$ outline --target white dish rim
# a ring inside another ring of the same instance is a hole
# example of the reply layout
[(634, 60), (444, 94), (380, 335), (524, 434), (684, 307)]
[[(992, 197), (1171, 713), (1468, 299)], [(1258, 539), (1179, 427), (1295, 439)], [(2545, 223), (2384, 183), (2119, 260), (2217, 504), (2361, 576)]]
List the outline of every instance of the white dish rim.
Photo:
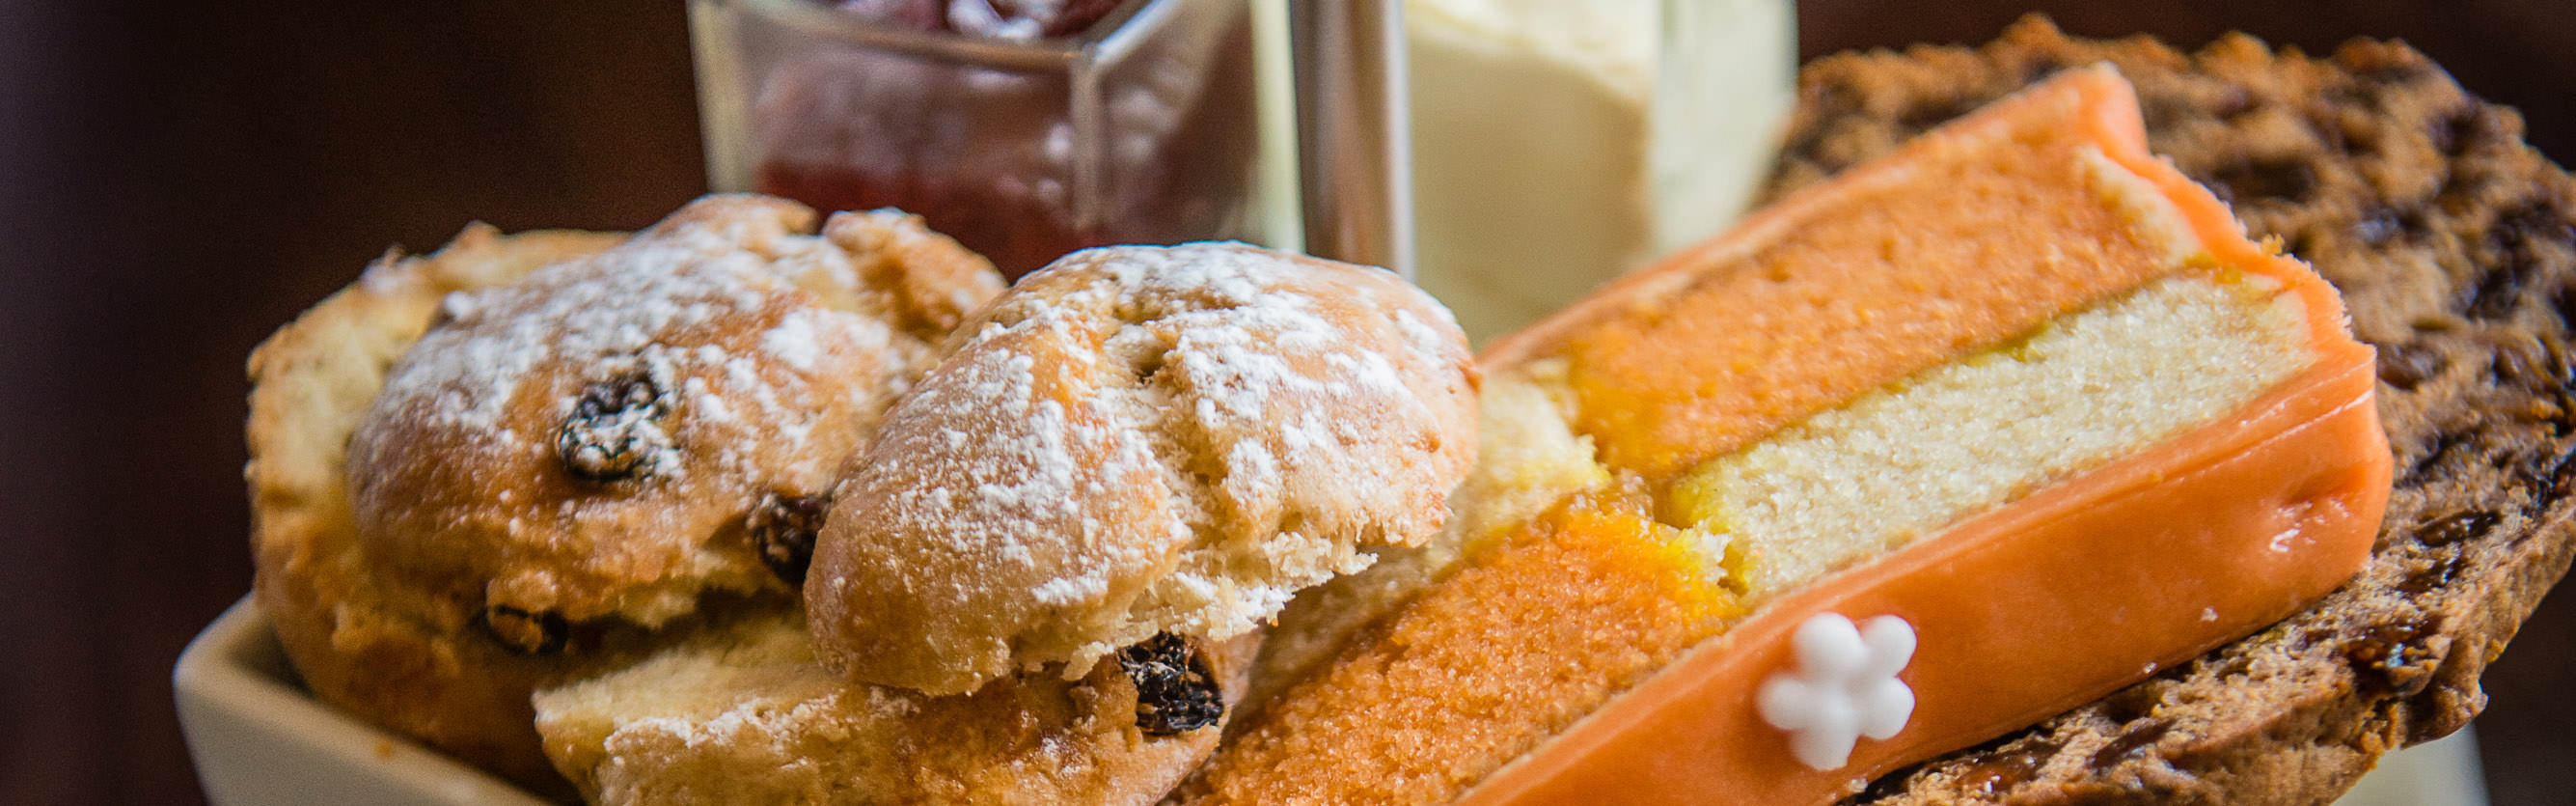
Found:
[(250, 788), (219, 777), (250, 772), (207, 763), (212, 742), (232, 744), (214, 753), (257, 753), (257, 748), (234, 744), (243, 742), (292, 743), (301, 754), (334, 762), (355, 778), (368, 779), (427, 803), (486, 804), (493, 806), (543, 806), (550, 803), (490, 774), (404, 737), (367, 723), (313, 698), (287, 661), (272, 626), (251, 595), (245, 595), (205, 628), (184, 650), (173, 670), (172, 681), (188, 746), (210, 800), (222, 792)]

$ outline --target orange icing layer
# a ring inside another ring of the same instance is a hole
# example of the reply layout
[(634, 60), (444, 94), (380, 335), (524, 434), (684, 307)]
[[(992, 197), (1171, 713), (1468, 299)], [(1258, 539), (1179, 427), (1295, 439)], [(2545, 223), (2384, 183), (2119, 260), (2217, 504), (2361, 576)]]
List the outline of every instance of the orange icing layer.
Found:
[[(2073, 149), (2089, 143), (2172, 201), (2217, 268), (2273, 278), (2304, 308), (2315, 365), (2228, 416), (1808, 585), (1727, 629), (1732, 602), (1701, 580), (1705, 561), (1671, 543), (1643, 516), (1588, 514), (1577, 498), (1433, 586), (1382, 630), (1353, 644), (1329, 670), (1293, 688), (1213, 759), (1201, 783), (1212, 801), (1440, 802), (1556, 802), (1827, 803), (1868, 777), (1975, 742), (2090, 700), (2286, 615), (2347, 579), (2366, 557), (2387, 493), (2389, 458), (2371, 403), (2371, 351), (2345, 334), (2339, 298), (2305, 266), (2257, 248), (2213, 197), (2147, 153), (2131, 90), (2109, 71), (2078, 70), (1991, 110), (1754, 218), (1730, 234), (1638, 275), (1488, 350), (1489, 372), (1557, 354), (1591, 366), (1577, 382), (1588, 428), (1614, 462), (1657, 478), (1898, 377), (2021, 332), (2148, 276), (2101, 288), (2079, 267), (1982, 261), (1953, 272), (2003, 292), (1967, 307), (1854, 307), (1845, 326), (1899, 330), (1849, 343), (1729, 335), (1729, 329), (1801, 328), (1789, 315), (1821, 301), (1795, 295), (1766, 297), (1769, 307), (1740, 305), (1693, 289), (1760, 271), (1732, 268), (1827, 218), (1866, 213), (1847, 199), (1926, 179), (1914, 163), (1970, 148), (2049, 143), (2071, 166)], [(1921, 645), (1902, 675), (1919, 702), (1907, 726), (1888, 741), (1861, 740), (1845, 768), (1816, 772), (1790, 757), (1786, 735), (1759, 721), (1751, 700), (1760, 681), (1788, 665), (1787, 636), (1811, 615), (1830, 610), (1859, 620), (1894, 613), (1916, 627)], [(1740, 416), (1706, 409), (1701, 373), (1797, 372)], [(2084, 286), (2065, 293), (2032, 288), (2060, 281)], [(1907, 340), (1947, 345), (1925, 358)], [(1608, 507), (1623, 514), (1644, 504), (1620, 499)], [(1728, 357), (1708, 340), (1749, 350)], [(2023, 248), (2061, 250), (2045, 237)], [(2159, 252), (2156, 274), (2177, 268)], [(1603, 413), (1638, 406), (1633, 419)], [(2054, 301), (2005, 300), (2017, 292)]]
[[(2087, 95), (2107, 155), (2159, 188), (2221, 266), (2280, 279), (2304, 307), (2317, 364), (2228, 417), (1964, 523), (1778, 601), (1488, 780), (1465, 799), (1471, 803), (1827, 803), (1850, 791), (1851, 784), (1984, 739), (2094, 699), (2293, 613), (2347, 580), (2366, 561), (2389, 491), (2391, 460), (2372, 400), (2374, 354), (2347, 334), (2339, 296), (2303, 265), (2255, 246), (2218, 200), (2146, 151), (2129, 86), (2108, 72), (2083, 71), (2051, 83)], [(1893, 613), (1914, 625), (1921, 643), (1900, 676), (1916, 694), (1917, 707), (1903, 730), (1886, 741), (1861, 740), (1845, 768), (1818, 772), (1791, 758), (1785, 736), (1755, 715), (1753, 692), (1766, 676), (1789, 666), (1788, 636), (1808, 617), (1830, 611), (1860, 620)]]
[[(1498, 772), (1468, 797), (1468, 803), (1828, 803), (1853, 784), (2085, 703), (2294, 612), (2346, 580), (2366, 558), (2388, 493), (2390, 465), (2369, 393), (2373, 377), (2366, 364), (2315, 370), (2251, 408), (2245, 418), (2198, 431), (1960, 526), (1781, 601), (1594, 714), (1529, 757)], [(1791, 757), (1785, 735), (1757, 717), (1752, 694), (1766, 676), (1790, 666), (1789, 635), (1807, 618), (1825, 611), (1860, 619), (1893, 613), (1914, 625), (1921, 644), (1901, 675), (1919, 704), (1903, 731), (1886, 741), (1861, 740), (1844, 769), (1815, 771)]]
[(2026, 333), (2056, 316), (2127, 290), (2172, 269), (2165, 244), (2144, 240), (2088, 179), (2078, 149), (2115, 139), (2116, 112), (2097, 95), (2061, 87), (2017, 96), (1835, 182), (1830, 192), (1803, 194), (1756, 217), (1728, 236), (1681, 254), (1492, 349), (1494, 360), (1508, 364), (1540, 351), (1565, 355), (1580, 402), (1576, 426), (1596, 439), (1605, 463), (1661, 480), (1904, 376)]
[(1712, 635), (1734, 606), (1730, 594), (1710, 586), (1698, 553), (1674, 539), (1675, 530), (1629, 512), (1604, 512), (1579, 499), (1526, 524), (1443, 584), (1432, 588), (1362, 647), (1280, 698), (1255, 727), (1229, 741), (1204, 772), (1205, 803), (1335, 802), (1436, 803), (1453, 799), (1469, 786)]

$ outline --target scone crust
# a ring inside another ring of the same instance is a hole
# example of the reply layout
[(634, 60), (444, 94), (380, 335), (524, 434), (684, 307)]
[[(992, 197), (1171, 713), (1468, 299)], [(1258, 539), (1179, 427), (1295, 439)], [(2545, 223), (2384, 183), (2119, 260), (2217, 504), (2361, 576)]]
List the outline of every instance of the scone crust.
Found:
[(453, 620), (453, 611), (383, 583), (358, 546), (351, 499), (341, 471), (346, 442), (380, 385), (386, 369), (425, 329), (439, 301), (448, 292), (508, 282), (541, 266), (595, 252), (616, 242), (623, 234), (556, 231), (507, 236), (477, 223), (432, 256), (387, 255), (352, 285), (315, 306), (265, 341), (250, 357), (249, 463), (245, 472), (251, 488), (256, 597), (309, 690), (325, 700), (542, 792), (561, 792), (566, 787), (539, 752), (526, 695), (546, 664), (507, 652)]
[(2109, 60), (2139, 89), (2153, 150), (2228, 199), (2256, 237), (2275, 237), (2342, 290), (2357, 336), (2379, 347), (2381, 384), (2376, 393), (2399, 472), (2373, 559), (2357, 579), (2300, 615), (2117, 694), (1997, 741), (1881, 778), (1853, 803), (2324, 803), (2341, 794), (2386, 751), (2456, 731), (2484, 705), (2476, 679), (2566, 567), (2576, 543), (2568, 494), (2576, 488), (2576, 395), (2562, 304), (2576, 286), (2576, 182), (2520, 141), (2519, 119), (2462, 91), (2427, 58), (2399, 44), (2358, 40), (2321, 59), (2233, 35), (2190, 55), (2141, 38), (2105, 42), (2070, 39), (2035, 17), (1979, 49), (1922, 47), (1836, 56), (1808, 65), (1773, 197), (1893, 148), (1906, 137), (2061, 69)]
[(813, 236), (814, 212), (782, 199), (718, 195), (697, 201), (622, 244), (538, 271), (513, 284), (449, 295), (434, 326), (397, 363), (351, 441), (347, 469), (370, 562), (399, 570), (407, 582), (483, 609), (486, 621), (505, 633), (544, 621), (569, 629), (608, 618), (653, 628), (690, 612), (708, 592), (792, 597), (796, 582), (766, 564), (746, 516), (765, 500), (803, 500), (828, 494), (840, 462), (865, 439), (887, 406), (928, 363), (936, 343), (966, 310), (999, 290), (998, 275), (975, 256), (906, 215), (891, 212), (839, 214)]
[[(593, 802), (606, 806), (759, 803), (834, 804), (959, 803), (1149, 804), (1161, 798), (1215, 748), (1222, 722), (1168, 735), (1138, 728), (1138, 688), (1116, 658), (1104, 659), (1076, 679), (1049, 672), (1006, 677), (967, 695), (931, 696), (904, 689), (848, 683), (816, 665), (807, 629), (793, 612), (778, 612), (697, 638), (608, 676), (541, 690), (535, 699), (548, 753)], [(1223, 642), (1200, 641), (1194, 651), (1205, 663), (1229, 706), (1240, 696), (1258, 632)], [(664, 694), (686, 690), (672, 702), (651, 702)]]
[[(349, 447), (395, 364), (443, 316), (450, 295), (511, 284), (544, 267), (597, 255), (627, 239), (625, 233), (536, 232), (507, 236), (477, 223), (433, 255), (388, 254), (357, 281), (279, 330), (252, 354), (248, 437), (256, 596), (309, 689), (325, 701), (553, 797), (571, 793), (541, 751), (528, 698), (535, 685), (609, 669), (701, 627), (696, 621), (666, 622), (660, 634), (624, 622), (581, 629), (579, 651), (533, 656), (498, 643), (484, 622), (481, 588), (428, 583), (415, 567), (392, 562), (360, 532), (357, 498), (347, 475)], [(860, 269), (882, 274), (869, 287), (881, 289), (896, 320), (935, 339), (999, 284), (988, 266), (898, 213), (838, 216), (822, 235), (850, 253), (873, 256)], [(718, 197), (714, 207), (769, 209), (792, 220), (799, 213), (767, 201)], [(788, 586), (778, 585), (770, 599), (791, 602)], [(710, 214), (694, 206), (672, 221)]]
[(1375, 548), (1420, 545), (1442, 527), (1446, 495), (1472, 459), (1476, 377), (1463, 338), (1439, 304), (1385, 271), (1225, 244), (1087, 249), (1031, 276), (952, 335), (947, 356), (888, 417), (880, 439), (850, 462), (805, 589), (820, 659), (856, 680), (952, 694), (1015, 671), (1059, 663), (1085, 669), (1098, 657), (1162, 631), (1221, 639), (1250, 631), (1300, 589), (1366, 567)]

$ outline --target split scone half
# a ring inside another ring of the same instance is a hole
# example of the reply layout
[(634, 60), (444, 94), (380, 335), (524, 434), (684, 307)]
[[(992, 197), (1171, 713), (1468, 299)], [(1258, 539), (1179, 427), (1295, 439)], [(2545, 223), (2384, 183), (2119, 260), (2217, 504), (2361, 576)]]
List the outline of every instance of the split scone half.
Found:
[(1154, 639), (1098, 661), (1074, 678), (1046, 672), (1001, 678), (968, 694), (935, 696), (908, 689), (853, 683), (820, 667), (802, 613), (790, 610), (742, 620), (605, 674), (537, 691), (536, 722), (550, 757), (594, 804), (843, 804), (972, 803), (1141, 804), (1157, 801), (1208, 755), (1219, 739), (1222, 715), (1240, 698), (1257, 634), (1218, 644)]
[(2133, 91), (2110, 68), (2074, 69), (1799, 195), (1488, 350), (1482, 457), (1458, 498), (1464, 555), (1396, 612), (1246, 721), (1186, 792), (1196, 802), (1623, 802), (1830, 803), (1887, 771), (1977, 742), (2098, 697), (2292, 613), (2349, 578), (2368, 554), (2389, 491), (2390, 456), (2372, 404), (2372, 351), (2350, 338), (2336, 293), (2299, 262), (2250, 241), (2220, 202), (2147, 151)]

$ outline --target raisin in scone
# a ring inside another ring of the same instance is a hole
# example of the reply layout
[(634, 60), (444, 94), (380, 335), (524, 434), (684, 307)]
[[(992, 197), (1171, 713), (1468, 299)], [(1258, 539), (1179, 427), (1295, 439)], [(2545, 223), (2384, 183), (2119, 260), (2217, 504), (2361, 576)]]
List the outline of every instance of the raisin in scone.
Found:
[(1909, 136), (2066, 68), (2109, 60), (2138, 87), (2152, 148), (2219, 193), (2258, 236), (2273, 237), (2343, 291), (2356, 335), (2379, 348), (2378, 404), (2397, 458), (2397, 482), (2373, 556), (2359, 577), (2318, 604), (2260, 633), (2024, 731), (1878, 780), (1854, 803), (2324, 803), (2345, 790), (2385, 751), (2451, 733), (2483, 707), (2476, 679), (2570, 562), (2576, 416), (2568, 325), (2576, 293), (2576, 182), (2521, 141), (2518, 116), (2468, 95), (2429, 60), (2397, 43), (2356, 41), (2321, 59), (2233, 35), (2190, 55), (2149, 40), (2077, 41), (2032, 18), (1978, 49), (1927, 47), (1834, 56), (1807, 66), (1774, 197), (1891, 150)]
[(426, 602), (394, 602), (357, 545), (353, 506), (342, 469), (346, 441), (381, 386), (385, 370), (424, 331), (446, 293), (509, 282), (539, 267), (600, 250), (624, 237), (615, 233), (533, 232), (507, 236), (478, 223), (427, 257), (392, 255), (370, 267), (358, 282), (318, 304), (262, 344), (250, 358), (249, 464), (257, 599), (309, 689), (320, 698), (540, 791), (561, 791), (564, 785), (541, 755), (527, 717), (526, 692), (550, 663), (514, 653), (461, 629), (464, 618), (446, 618)]
[[(539, 690), (534, 703), (548, 754), (591, 800), (601, 803), (1151, 803), (1211, 753), (1244, 692), (1266, 613), (1298, 588), (1367, 563), (1367, 551), (1415, 544), (1439, 528), (1446, 490), (1464, 469), (1474, 383), (1462, 337), (1437, 305), (1386, 272), (1225, 244), (1087, 250), (1031, 277), (966, 323), (868, 447), (852, 457), (826, 515), (806, 593), (816, 617), (840, 620), (827, 630), (792, 612), (726, 624), (627, 667)], [(834, 669), (824, 638), (840, 640), (845, 665), (879, 663), (958, 677), (958, 687), (852, 681)], [(984, 676), (937, 654), (964, 645), (1027, 650)], [(1082, 656), (1045, 655), (1038, 635), (1078, 637), (1105, 650)], [(860, 602), (962, 595), (966, 600), (905, 611)]]
[(906, 689), (851, 683), (819, 666), (802, 615), (791, 610), (711, 632), (615, 672), (537, 692), (534, 707), (548, 753), (593, 804), (640, 804), (1151, 803), (1173, 788), (1217, 743), (1224, 715), (1240, 697), (1257, 633), (1218, 643), (1161, 635), (1102, 659), (1075, 679), (1054, 672), (1008, 676), (963, 695), (933, 696)]
[(1232, 244), (1206, 243), (1167, 247), (1111, 247), (1077, 252), (1030, 276), (958, 329), (942, 359), (888, 417), (880, 439), (852, 460), (818, 544), (806, 595), (820, 660), (855, 680), (938, 693), (963, 693), (1009, 673), (1059, 666), (1076, 675), (1103, 656), (1162, 633), (1218, 642), (1255, 631), (1300, 590), (1367, 567), (1379, 551), (1422, 545), (1443, 527), (1447, 495), (1473, 459), (1476, 372), (1459, 329), (1438, 302), (1386, 271)]
[(531, 655), (561, 651), (573, 626), (618, 621), (652, 628), (690, 612), (708, 592), (790, 594), (802, 580), (804, 562), (786, 538), (892, 401), (929, 362), (933, 346), (969, 309), (1001, 288), (989, 264), (897, 213), (837, 215), (813, 236), (814, 212), (786, 201), (753, 197), (714, 197), (691, 204), (652, 228), (595, 255), (548, 267), (511, 284), (450, 295), (431, 329), (396, 364), (350, 441), (347, 467), (362, 541), (378, 565), (400, 569), (403, 581), (477, 607), (494, 636)]
[(641, 235), (543, 234), (505, 238), (478, 226), (429, 258), (390, 259), (277, 334), (253, 356), (250, 438), (258, 592), (297, 668), (322, 699), (543, 791), (561, 792), (531, 724), (530, 690), (548, 681), (597, 673), (705, 626), (791, 607), (814, 524), (804, 514), (894, 395), (926, 366), (935, 341), (1001, 284), (983, 260), (899, 213), (841, 214), (813, 235), (814, 213), (785, 201), (722, 195), (697, 201)]

